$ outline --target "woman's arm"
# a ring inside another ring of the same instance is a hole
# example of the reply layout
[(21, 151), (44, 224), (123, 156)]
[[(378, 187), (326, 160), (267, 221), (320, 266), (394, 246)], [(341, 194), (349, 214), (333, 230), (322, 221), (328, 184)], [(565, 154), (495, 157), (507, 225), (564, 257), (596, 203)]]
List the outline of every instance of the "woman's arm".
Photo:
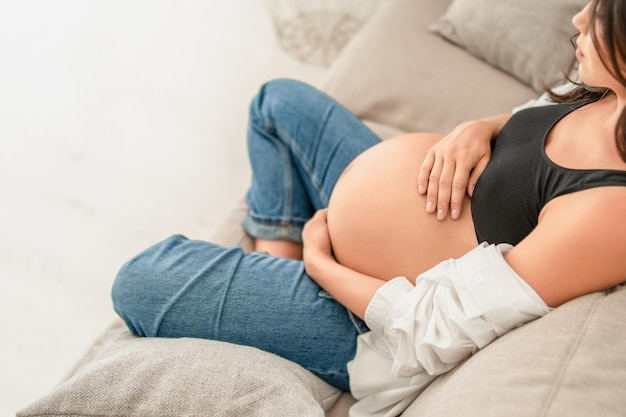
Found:
[[(600, 187), (559, 197), (551, 202), (541, 214), (539, 223), (535, 230), (505, 256), (506, 263), (549, 305), (555, 307), (579, 296), (610, 288), (626, 280), (626, 257), (623, 252), (626, 247), (626, 222), (623, 217), (626, 206), (626, 193), (623, 187)], [(308, 274), (336, 299), (359, 317), (364, 318), (368, 305), (376, 293), (387, 281), (356, 272), (337, 263), (333, 257), (326, 224), (326, 209), (317, 213), (304, 229), (304, 261)]]
[[(511, 269), (502, 255), (513, 248), (509, 245), (493, 245), (481, 244), (460, 258), (444, 261), (420, 275), (414, 285), (404, 277), (398, 277), (387, 282), (352, 271), (337, 264), (330, 253), (330, 244), (325, 224), (326, 212), (321, 210), (306, 226), (304, 232), (305, 264), (308, 274), (337, 300), (364, 320), (370, 328), (369, 340), (377, 346), (375, 355), (383, 355), (390, 366), (391, 374), (396, 377), (407, 377), (426, 372), (432, 376), (445, 372), (472, 353), (519, 325), (544, 315), (550, 310), (533, 289)], [(367, 385), (377, 393), (376, 385)], [(366, 363), (364, 369), (369, 369)]]
[(626, 280), (626, 223), (624, 216), (626, 209), (626, 188), (621, 187), (601, 187), (562, 196), (549, 203), (542, 212), (538, 226), (505, 257), (506, 261), (541, 297), (549, 305), (555, 307), (581, 295), (610, 288)]
[(386, 281), (354, 271), (337, 263), (333, 256), (326, 222), (327, 209), (317, 212), (312, 219), (307, 222), (303, 231), (303, 239), (304, 243), (303, 258), (307, 273), (326, 291), (333, 296), (336, 300), (362, 319), (364, 319), (366, 309), (374, 295)]
[(463, 204), (465, 192), (471, 197), (476, 183), (487, 165), (491, 156), (491, 142), (513, 114), (508, 113), (497, 116), (462, 123), (429, 150), (421, 166), (418, 178), (418, 191), (422, 194), (426, 194), (426, 210), (430, 213), (436, 213), (438, 220), (446, 219), (449, 211), (452, 218), (457, 219), (460, 215)]
[[(626, 247), (626, 222), (623, 217), (626, 206), (626, 193), (623, 186), (595, 188), (562, 196), (552, 201), (542, 211), (538, 226), (521, 242), (505, 255), (506, 263), (550, 306), (555, 307), (579, 296), (610, 288), (626, 280), (626, 257), (623, 252)], [(368, 305), (378, 290), (387, 281), (356, 272), (337, 263), (333, 257), (326, 222), (326, 210), (322, 210), (306, 225), (303, 234), (305, 267), (310, 276), (339, 302), (363, 319)]]

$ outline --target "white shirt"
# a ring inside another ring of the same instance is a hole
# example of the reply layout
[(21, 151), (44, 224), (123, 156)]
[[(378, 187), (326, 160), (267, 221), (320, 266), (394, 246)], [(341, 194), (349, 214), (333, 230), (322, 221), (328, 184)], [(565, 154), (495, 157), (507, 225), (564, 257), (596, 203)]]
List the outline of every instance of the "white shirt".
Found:
[(356, 357), (348, 365), (352, 395), (359, 401), (350, 409), (350, 417), (391, 417), (399, 415), (437, 376), (446, 372), (487, 344), (518, 326), (548, 313), (550, 309), (529, 285), (511, 269), (502, 255), (513, 247), (509, 245), (489, 245), (483, 243), (462, 257), (445, 261), (419, 276), (414, 287), (404, 276), (396, 278), (381, 286), (366, 309), (365, 320), (371, 331), (358, 337)]

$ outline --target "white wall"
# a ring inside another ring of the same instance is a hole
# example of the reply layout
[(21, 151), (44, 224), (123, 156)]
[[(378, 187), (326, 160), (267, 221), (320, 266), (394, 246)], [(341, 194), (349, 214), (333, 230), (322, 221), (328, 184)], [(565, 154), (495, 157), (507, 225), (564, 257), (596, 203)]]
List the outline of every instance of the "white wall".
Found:
[(275, 42), (268, 13), (260, 0), (205, 1), (125, 0), (0, 0), (0, 415), (10, 415), (47, 393), (114, 317), (109, 300), (110, 285), (120, 264), (141, 249), (173, 233), (182, 233), (194, 238), (206, 238), (247, 187), (249, 174), (244, 142), (248, 103), (262, 82), (277, 77), (293, 77), (318, 85), (326, 69), (304, 65), (281, 53)]

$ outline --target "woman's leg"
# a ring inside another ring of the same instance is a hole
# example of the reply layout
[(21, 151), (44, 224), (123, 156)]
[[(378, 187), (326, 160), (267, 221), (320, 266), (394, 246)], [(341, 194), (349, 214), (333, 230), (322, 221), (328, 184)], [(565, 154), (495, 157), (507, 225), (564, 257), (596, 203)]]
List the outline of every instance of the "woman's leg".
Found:
[(244, 254), (240, 248), (227, 249), (210, 243), (188, 240), (181, 236), (174, 236), (145, 251), (127, 263), (120, 271), (113, 286), (112, 295), (115, 309), (133, 333), (140, 336), (191, 337), (223, 341), (256, 347), (294, 361), (331, 384), (345, 390), (349, 389), (346, 365), (354, 356), (356, 347), (356, 335), (368, 329), (360, 320), (352, 318), (346, 309), (331, 298), (304, 273), (303, 262), (268, 256), (258, 253)]
[(319, 209), (327, 207), (329, 198), (337, 180), (347, 165), (358, 155), (368, 148), (380, 142), (379, 138), (349, 111), (325, 94), (306, 84), (291, 80), (275, 80), (264, 85), (251, 104), (248, 137), (248, 146), (253, 175), (252, 184), (246, 198), (251, 211), (242, 224), (247, 232), (258, 239), (269, 240), (284, 240), (300, 243), (303, 224)]

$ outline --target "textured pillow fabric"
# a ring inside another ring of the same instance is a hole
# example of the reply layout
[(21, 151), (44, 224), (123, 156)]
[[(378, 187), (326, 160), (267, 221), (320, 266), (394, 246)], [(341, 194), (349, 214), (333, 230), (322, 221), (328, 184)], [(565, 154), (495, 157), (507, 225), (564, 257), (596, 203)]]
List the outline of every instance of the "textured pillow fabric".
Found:
[(323, 417), (326, 410), (333, 405), (341, 393), (298, 365), (276, 356), (253, 348), (205, 340), (189, 339), (138, 338), (131, 335), (120, 321), (109, 329), (67, 379), (51, 393), (18, 413), (18, 417), (51, 416), (98, 417), (193, 416), (237, 417), (244, 416), (290, 416)]
[(548, 86), (554, 86), (563, 82), (564, 78), (563, 74), (568, 73), (574, 60), (574, 50), (568, 40), (577, 32), (572, 23), (572, 17), (587, 4), (586, 0), (454, 0), (444, 15), (431, 26), (431, 30), (465, 49), (470, 53), (509, 73), (539, 92), (543, 92), (543, 83)]

